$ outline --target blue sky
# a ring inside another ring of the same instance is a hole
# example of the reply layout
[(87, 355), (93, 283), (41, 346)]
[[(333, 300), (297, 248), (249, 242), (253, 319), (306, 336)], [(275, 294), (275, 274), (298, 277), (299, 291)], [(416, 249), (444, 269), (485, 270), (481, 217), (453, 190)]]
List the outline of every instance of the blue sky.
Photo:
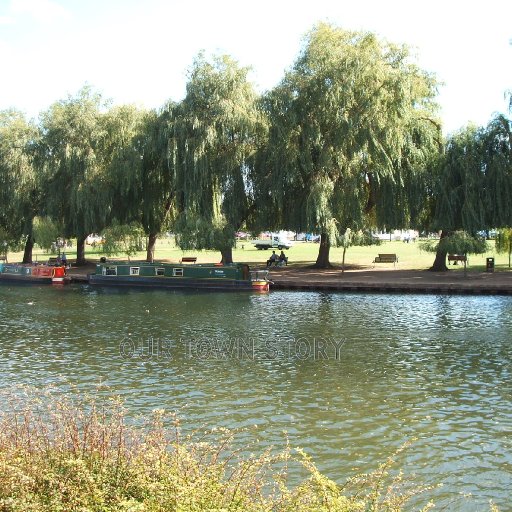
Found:
[(444, 84), (440, 90), (439, 100), (446, 134), (469, 123), (486, 124), (494, 112), (506, 112), (505, 91), (512, 88), (512, 0), (489, 0), (482, 2), (463, 0), (432, 0), (425, 2), (410, 0), (272, 0), (247, 1), (237, 0), (0, 0), (0, 54), (2, 58), (2, 77), (0, 81), (0, 109), (15, 107), (33, 118), (58, 100), (75, 94), (86, 82), (116, 104), (132, 103), (149, 108), (159, 108), (169, 99), (180, 100), (184, 94), (187, 69), (199, 51), (204, 50), (206, 54), (227, 53), (244, 65), (253, 67), (250, 78), (261, 92), (273, 87), (292, 64), (299, 51), (303, 36), (316, 22), (327, 21), (346, 29), (374, 31), (383, 38), (412, 46), (421, 67), (436, 74)]

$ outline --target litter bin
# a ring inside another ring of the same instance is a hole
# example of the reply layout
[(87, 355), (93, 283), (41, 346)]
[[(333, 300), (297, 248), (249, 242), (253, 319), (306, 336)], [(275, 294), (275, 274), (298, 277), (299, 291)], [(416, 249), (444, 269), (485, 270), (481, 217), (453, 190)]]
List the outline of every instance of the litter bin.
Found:
[(494, 272), (494, 267), (495, 261), (493, 257), (490, 257), (486, 258), (486, 271), (489, 272)]

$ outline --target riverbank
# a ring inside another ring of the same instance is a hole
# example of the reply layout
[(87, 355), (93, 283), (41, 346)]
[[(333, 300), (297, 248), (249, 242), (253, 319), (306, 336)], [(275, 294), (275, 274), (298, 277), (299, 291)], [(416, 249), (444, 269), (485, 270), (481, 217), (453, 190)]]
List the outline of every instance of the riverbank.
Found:
[(512, 295), (512, 272), (492, 272), (468, 271), (466, 275), (461, 271), (433, 272), (426, 270), (366, 269), (349, 270), (344, 272), (339, 269), (285, 268), (271, 269), (270, 278), (273, 282), (272, 289), (290, 289), (340, 291), (403, 293), (467, 294), (482, 295)]
[[(269, 277), (273, 284), (270, 289), (353, 292), (457, 294), (480, 295), (512, 295), (512, 272), (504, 271), (494, 272), (468, 271), (466, 275), (460, 270), (450, 270), (446, 272), (433, 272), (426, 270), (403, 270), (392, 268), (351, 268), (343, 272), (340, 268), (326, 269), (316, 269), (306, 266), (291, 265), (286, 267), (270, 268)], [(87, 275), (95, 270), (95, 264), (89, 264), (82, 267), (72, 267), (68, 272), (73, 282), (80, 283), (87, 282)]]

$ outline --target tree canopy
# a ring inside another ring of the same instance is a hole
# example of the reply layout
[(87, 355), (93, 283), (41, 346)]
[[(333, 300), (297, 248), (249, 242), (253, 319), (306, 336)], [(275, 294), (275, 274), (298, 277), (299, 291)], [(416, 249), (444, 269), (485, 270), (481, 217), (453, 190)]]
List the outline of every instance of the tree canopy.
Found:
[[(449, 138), (437, 165), (433, 167), (431, 197), (434, 206), (432, 212), (431, 227), (443, 231), (441, 238), (449, 237), (451, 232), (464, 231), (474, 236), (477, 232), (495, 227), (506, 227), (511, 225), (512, 219), (512, 143), (512, 134), (509, 120), (504, 115), (497, 115), (486, 127), (466, 126)], [(432, 270), (446, 270), (446, 253), (444, 244), (440, 244)]]
[(102, 229), (108, 224), (111, 203), (110, 198), (111, 190), (106, 184), (105, 168), (103, 164), (101, 151), (106, 133), (101, 114), (102, 100), (100, 95), (92, 92), (89, 88), (83, 88), (76, 97), (57, 102), (51, 106), (49, 110), (42, 114), (41, 123), (41, 135), (38, 155), (39, 169), (44, 175), (45, 179), (48, 214), (63, 225), (65, 237), (76, 237), (78, 241), (77, 263), (84, 263), (83, 247), (88, 234)]
[[(172, 229), (182, 249), (219, 249), (223, 262), (231, 262), (236, 231), (244, 227), (252, 230), (285, 229), (322, 234), (317, 266), (328, 266), (330, 244), (346, 247), (372, 228), (416, 228), (442, 231), (442, 239), (459, 230), (471, 235), (488, 228), (504, 229), (512, 226), (512, 131), (509, 118), (497, 114), (486, 127), (466, 127), (443, 141), (436, 110), (437, 81), (433, 75), (419, 68), (407, 47), (384, 41), (372, 33), (349, 31), (321, 22), (307, 34), (298, 57), (276, 87), (259, 96), (248, 78), (249, 70), (227, 55), (208, 58), (199, 53), (188, 73), (185, 98), (178, 102), (169, 101), (161, 109), (148, 111), (129, 105), (112, 107), (89, 87), (50, 106), (36, 124), (27, 122), (20, 112), (0, 111), (0, 231), (13, 244), (26, 241), (25, 261), (30, 261), (34, 219), (60, 229), (62, 238), (78, 238), (77, 262), (83, 263), (86, 236), (108, 230), (113, 244), (134, 239), (139, 247), (143, 230), (147, 240), (147, 258), (151, 261), (157, 235)], [(446, 269), (445, 243), (439, 245), (434, 268)]]
[(292, 229), (322, 232), (321, 248), (317, 264), (321, 266), (328, 265), (328, 247), (348, 227), (358, 230), (370, 222), (376, 225), (398, 226), (406, 222), (407, 197), (403, 192), (405, 173), (411, 174), (423, 167), (422, 152), (431, 151), (440, 126), (434, 118), (436, 84), (434, 78), (411, 62), (407, 48), (390, 44), (369, 33), (345, 31), (327, 24), (320, 24), (309, 33), (302, 51), (294, 65), (279, 85), (266, 96), (265, 105), (271, 123), (265, 173), (268, 178), (261, 200), (273, 215), (279, 211), (276, 221)]
[(186, 97), (174, 111), (170, 136), (170, 157), (175, 168), (177, 199), (177, 217), (175, 228), (179, 235), (178, 239), (182, 248), (219, 249), (225, 262), (232, 262), (231, 251), (237, 230), (247, 217), (252, 199), (252, 176), (254, 165), (254, 158), (259, 139), (265, 130), (265, 123), (258, 107), (258, 98), (253, 86), (247, 79), (248, 68), (240, 67), (237, 62), (227, 56), (215, 57), (211, 63), (203, 55), (199, 55), (190, 70)]
[(40, 187), (34, 167), (33, 159), (34, 153), (34, 145), (37, 139), (37, 128), (27, 121), (22, 113), (12, 110), (0, 112), (0, 205), (0, 225), (8, 246), (12, 248), (17, 247), (26, 240), (28, 246), (24, 258), (25, 262), (31, 261), (32, 235), (33, 220), (42, 206), (42, 199)]

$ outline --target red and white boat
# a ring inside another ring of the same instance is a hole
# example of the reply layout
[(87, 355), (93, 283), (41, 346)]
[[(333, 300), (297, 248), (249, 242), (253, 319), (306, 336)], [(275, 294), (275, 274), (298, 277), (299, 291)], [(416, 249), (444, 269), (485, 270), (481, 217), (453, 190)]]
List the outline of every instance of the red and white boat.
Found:
[(57, 265), (53, 266), (44, 264), (20, 264), (0, 263), (0, 281), (27, 283), (50, 284), (66, 284), (70, 282), (70, 278), (66, 273), (66, 267), (63, 265)]

